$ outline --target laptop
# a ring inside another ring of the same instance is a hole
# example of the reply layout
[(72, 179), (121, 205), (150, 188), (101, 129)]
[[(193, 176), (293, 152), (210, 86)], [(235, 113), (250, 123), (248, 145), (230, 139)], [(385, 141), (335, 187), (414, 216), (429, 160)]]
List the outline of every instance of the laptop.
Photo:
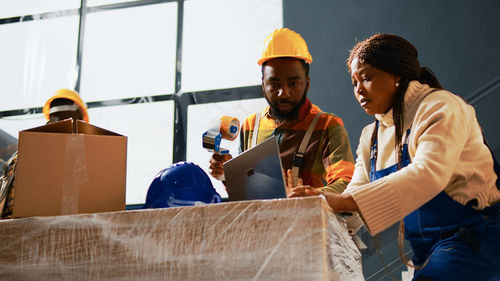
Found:
[(254, 147), (242, 153), (236, 157), (224, 163), (223, 167), (225, 178), (225, 184), (227, 189), (229, 201), (286, 198), (286, 192), (284, 176), (276, 137), (273, 136)]

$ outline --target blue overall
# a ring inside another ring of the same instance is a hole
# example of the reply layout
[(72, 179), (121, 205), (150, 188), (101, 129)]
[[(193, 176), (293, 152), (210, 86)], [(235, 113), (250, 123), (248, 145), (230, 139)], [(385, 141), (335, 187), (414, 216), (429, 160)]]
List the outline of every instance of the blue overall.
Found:
[[(455, 201), (442, 190), (438, 195), (404, 218), (405, 228), (405, 238), (409, 241), (414, 254), (412, 260), (415, 265), (423, 265), (428, 258), (428, 264), (421, 269), (416, 271), (413, 280), (448, 280), (452, 281), (462, 280), (467, 281), (500, 280), (500, 204), (496, 204), (483, 210), (479, 211), (469, 206), (465, 206)], [(379, 171), (376, 171), (377, 146), (376, 138), (371, 148), (369, 181), (374, 181), (399, 170), (397, 164)], [(409, 165), (411, 161), (408, 151), (408, 136), (411, 130), (408, 130), (403, 145), (401, 160), (401, 168)], [(378, 130), (379, 124), (377, 120), (375, 130)]]

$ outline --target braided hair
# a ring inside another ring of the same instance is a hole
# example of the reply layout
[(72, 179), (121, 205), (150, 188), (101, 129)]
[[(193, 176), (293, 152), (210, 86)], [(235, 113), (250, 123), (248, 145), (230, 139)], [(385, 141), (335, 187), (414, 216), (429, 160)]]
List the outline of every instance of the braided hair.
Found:
[[(353, 60), (357, 58), (361, 62), (401, 78), (392, 102), (393, 115), (395, 131), (395, 148), (396, 162), (399, 168), (401, 167), (402, 143), (402, 139), (404, 127), (404, 97), (410, 82), (416, 80), (423, 84), (427, 84), (433, 88), (442, 88), (437, 78), (430, 68), (419, 66), (417, 49), (407, 40), (399, 36), (392, 34), (376, 34), (363, 41), (358, 43), (350, 50), (350, 54), (347, 60), (347, 67), (351, 73), (350, 67)], [(410, 265), (405, 257), (403, 251), (404, 223), (401, 219), (398, 235), (398, 243), (399, 253), (401, 258), (405, 264)], [(376, 138), (377, 130), (374, 129), (372, 136), (372, 147)], [(426, 266), (427, 260), (422, 266), (414, 267), (418, 269)]]
[[(350, 54), (347, 60), (347, 67), (351, 73), (350, 67), (352, 62), (356, 57), (361, 62), (401, 78), (392, 102), (393, 116), (395, 127), (395, 145), (397, 161), (398, 165), (400, 165), (401, 146), (404, 122), (404, 96), (409, 84), (413, 79), (434, 88), (442, 88), (438, 80), (430, 68), (426, 67), (421, 67), (417, 59), (418, 55), (417, 49), (408, 41), (401, 37), (393, 34), (376, 34), (363, 41), (358, 43), (350, 50)], [(375, 129), (372, 138), (372, 146), (376, 136)]]

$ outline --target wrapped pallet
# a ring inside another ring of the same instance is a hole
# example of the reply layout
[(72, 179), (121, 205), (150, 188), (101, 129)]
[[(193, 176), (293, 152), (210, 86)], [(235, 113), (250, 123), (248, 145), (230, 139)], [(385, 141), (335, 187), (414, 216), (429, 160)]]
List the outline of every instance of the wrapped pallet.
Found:
[(163, 209), (155, 209), (46, 217), (37, 217), (0, 221), (0, 280), (189, 280), (363, 280), (360, 254), (346, 230), (321, 197), (246, 201), (199, 206)]

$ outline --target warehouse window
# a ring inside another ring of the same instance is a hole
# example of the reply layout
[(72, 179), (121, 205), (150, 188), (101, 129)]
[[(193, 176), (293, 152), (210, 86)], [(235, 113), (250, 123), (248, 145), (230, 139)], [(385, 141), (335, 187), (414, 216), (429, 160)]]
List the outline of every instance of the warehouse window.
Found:
[(60, 15), (62, 11), (70, 10), (74, 10), (80, 8), (81, 0), (42, 0), (44, 1), (36, 0), (25, 0), (21, 1), (11, 0), (3, 0), (0, 4), (0, 19), (3, 19), (15, 17), (21, 17), (44, 14), (54, 12), (59, 12)]
[(87, 101), (127, 98), (145, 95), (173, 93), (175, 81), (177, 2), (122, 9), (108, 10), (88, 14), (85, 26), (80, 93)]
[(260, 68), (256, 62), (261, 52), (264, 40), (273, 30), (282, 26), (282, 14), (280, 1), (228, 0), (205, 1), (201, 0), (194, 0), (185, 2), (184, 13), (182, 69), (182, 90), (186, 92), (247, 86), (260, 84)]
[(173, 116), (174, 106), (173, 101), (164, 101), (160, 102), (155, 102), (135, 103), (128, 105), (108, 106), (89, 109), (89, 114), (92, 118), (91, 123), (103, 128), (109, 128), (118, 133), (128, 137), (127, 172), (127, 190), (126, 194), (128, 204), (137, 204), (144, 203), (147, 190), (151, 181), (158, 172), (172, 163), (173, 135), (174, 114)]
[[(201, 149), (201, 135), (212, 120), (227, 115), (238, 117), (241, 123), (246, 115), (259, 110), (266, 104), (260, 90), (260, 70), (256, 62), (266, 36), (274, 29), (282, 26), (282, 4), (280, 0), (156, 0), (128, 1), (106, 0), (82, 0), (20, 1), (11, 0), (0, 3), (0, 36), (5, 39), (0, 47), (0, 91), (2, 95), (0, 106), (0, 129), (17, 138), (18, 131), (45, 124), (41, 109), (45, 100), (61, 88), (77, 89), (89, 107), (90, 123), (128, 137), (127, 204), (144, 204), (147, 189), (155, 174), (172, 163), (184, 160), (192, 161), (206, 169), (210, 154)], [(232, 151), (237, 150), (237, 141), (230, 144)], [(219, 185), (218, 189), (224, 197), (226, 192)]]
[(2, 101), (0, 105), (0, 110), (5, 110), (41, 106), (57, 89), (66, 87), (73, 88), (76, 77), (76, 52), (78, 37), (78, 15), (63, 17), (0, 25), (0, 37), (3, 41), (0, 45), (0, 90), (2, 94)]

